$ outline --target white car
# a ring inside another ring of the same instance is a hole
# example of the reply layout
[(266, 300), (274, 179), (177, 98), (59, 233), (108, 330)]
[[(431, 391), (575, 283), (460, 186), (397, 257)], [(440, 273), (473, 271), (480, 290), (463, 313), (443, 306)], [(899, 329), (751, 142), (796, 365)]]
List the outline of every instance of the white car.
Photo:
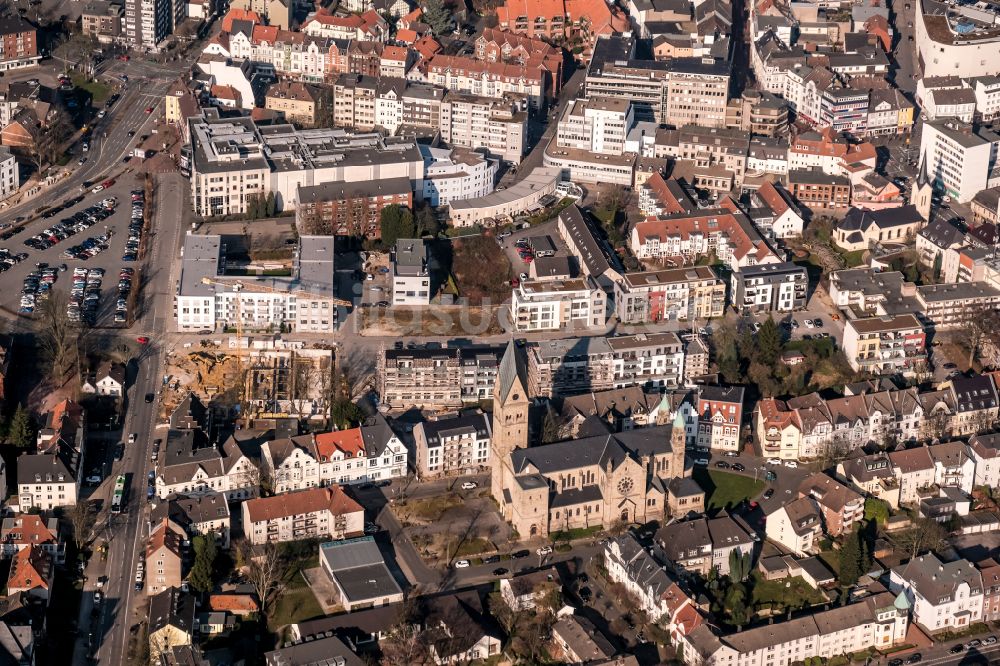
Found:
[(455, 562), (453, 566), (457, 569), (469, 568), (470, 564), (469, 560), (462, 559)]
[(728, 451), (723, 453), (723, 455), (727, 457), (738, 457), (739, 453), (735, 451)]
[(98, 185), (92, 189), (92, 193), (98, 193), (103, 190), (104, 190), (104, 186), (100, 184)]
[(553, 551), (551, 546), (546, 545), (541, 547), (536, 550), (536, 554), (540, 556), (550, 555)]
[(130, 444), (134, 444), (137, 440), (137, 433), (132, 433), (129, 435), (128, 442)]
[(788, 468), (797, 468), (797, 463), (798, 462), (789, 460), (784, 462), (784, 466)]
[(814, 324), (812, 320), (807, 318), (803, 320), (807, 328), (811, 329), (814, 328)]
[(478, 487), (478, 484), (474, 482), (466, 482), (461, 485), (461, 489), (464, 490), (470, 490), (474, 489)]
[(768, 459), (766, 462), (767, 465), (778, 466), (780, 466), (782, 463), (780, 459)]

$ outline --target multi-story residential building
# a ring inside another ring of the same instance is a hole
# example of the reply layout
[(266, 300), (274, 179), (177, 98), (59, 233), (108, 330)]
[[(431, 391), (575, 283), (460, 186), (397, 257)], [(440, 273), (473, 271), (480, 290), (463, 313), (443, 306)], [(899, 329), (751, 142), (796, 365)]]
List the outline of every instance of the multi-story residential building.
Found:
[(273, 487), (274, 492), (280, 494), (321, 485), (325, 479), (320, 476), (320, 456), (317, 452), (315, 436), (310, 434), (268, 441), (261, 446), (262, 467), (268, 471), (269, 482)]
[(380, 220), (382, 210), (389, 206), (397, 205), (413, 209), (413, 194), (412, 185), (408, 178), (386, 178), (369, 181), (348, 183), (340, 182), (331, 182), (310, 186), (299, 186), (296, 195), (295, 217), (298, 233), (306, 235), (314, 234), (346, 236), (361, 238), (380, 238), (381, 232)]
[[(124, 25), (124, 37), (127, 44), (132, 47), (147, 52), (155, 52), (163, 40), (172, 33), (175, 24), (174, 3), (170, 0), (126, 0), (125, 4)], [(183, 3), (177, 3), (178, 9), (186, 7)]]
[(244, 532), (252, 544), (277, 543), (307, 539), (341, 539), (364, 535), (364, 509), (338, 486), (293, 491), (269, 497), (246, 500), (242, 505)]
[(431, 291), (427, 248), (422, 239), (398, 239), (391, 257), (392, 269), (392, 301), (394, 305), (427, 305), (434, 295)]
[(867, 495), (885, 501), (893, 509), (899, 509), (899, 501), (900, 487), (893, 470), (892, 464), (887, 454), (879, 453), (865, 456), (861, 450), (857, 450), (850, 457), (837, 464), (837, 477), (845, 478), (854, 488)]
[(983, 594), (984, 596), (982, 621), (987, 622), (993, 622), (1000, 618), (1000, 565), (993, 558), (989, 558), (975, 563), (983, 579)]
[(316, 10), (301, 27), (304, 34), (315, 37), (336, 38), (348, 40), (383, 42), (388, 37), (389, 31), (388, 23), (373, 9), (360, 14), (339, 15), (322, 6)]
[(1000, 77), (994, 76), (980, 76), (971, 81), (975, 96), (976, 106), (975, 110), (976, 118), (979, 122), (990, 122), (1000, 115)]
[(920, 491), (929, 487), (934, 483), (935, 473), (935, 464), (927, 447), (919, 447), (900, 451), (892, 451), (888, 453), (894, 473), (900, 484), (900, 503), (910, 505), (914, 504), (920, 500)]
[(481, 61), (465, 56), (451, 56), (438, 53), (416, 67), (422, 72), (426, 82), (452, 91), (501, 99), (510, 94), (524, 96), (532, 110), (542, 109), (554, 92), (549, 86), (550, 76), (542, 56), (536, 59), (530, 59), (523, 64)]
[(620, 322), (627, 323), (670, 321), (691, 321), (723, 316), (725, 308), (726, 284), (711, 267), (702, 266), (624, 274), (621, 281), (614, 283), (616, 313)]
[(921, 285), (916, 287), (916, 297), (920, 308), (919, 312), (922, 319), (927, 322), (928, 327), (936, 331), (963, 329), (971, 322), (980, 317), (982, 313), (1000, 307), (1000, 290), (986, 281)]
[(871, 89), (865, 135), (870, 136), (900, 134), (906, 134), (912, 131), (914, 107), (906, 98), (899, 89), (892, 87), (885, 89)]
[(40, 515), (26, 514), (21, 514), (10, 517), (4, 518), (0, 530), (0, 548), (4, 558), (12, 557), (25, 548), (38, 548), (49, 554), (55, 563), (62, 563), (65, 558), (65, 544), (60, 538), (57, 518), (46, 518)]
[(684, 368), (684, 345), (674, 332), (642, 334), (629, 336), (617, 336), (605, 338), (613, 355), (612, 376), (615, 388), (624, 388), (642, 382), (649, 386), (663, 386), (674, 388), (682, 383)]
[(84, 7), (80, 17), (82, 34), (95, 38), (102, 44), (108, 44), (117, 42), (121, 40), (124, 9), (122, 5), (105, 0), (91, 0)]
[(377, 133), (361, 134), (326, 128), (299, 130), (290, 125), (272, 125), (262, 132), (250, 117), (221, 118), (215, 109), (206, 109), (203, 116), (189, 121), (192, 204), (196, 214), (207, 216), (245, 213), (252, 197), (274, 196), (277, 210), (290, 210), (295, 206), (297, 188), (327, 182), (361, 182), (398, 177), (408, 178), (414, 185), (414, 191), (423, 192), (424, 160), (415, 142), (409, 139), (386, 138)]
[(530, 343), (527, 347), (527, 388), (531, 396), (550, 397), (638, 385), (677, 387), (683, 380), (684, 356), (683, 345), (674, 333), (642, 334), (630, 336), (573, 338)]
[(519, 163), (527, 147), (527, 130), (528, 108), (526, 100), (512, 95), (501, 99), (452, 92), (448, 92), (441, 103), (439, 127), (442, 141), (452, 146), (471, 148), (485, 148), (490, 154), (512, 163)]
[(930, 634), (946, 631), (961, 631), (980, 621), (983, 614), (984, 603), (983, 583), (980, 571), (969, 561), (962, 559), (944, 563), (933, 552), (915, 558), (890, 570), (889, 588), (895, 594), (904, 593), (911, 606), (912, 620), (922, 629)]
[(856, 449), (870, 442), (887, 443), (913, 441), (921, 437), (925, 411), (916, 388), (898, 389), (875, 389), (849, 390), (845, 397), (826, 399), (815, 393), (783, 401), (768, 397), (758, 402), (754, 414), (755, 429), (765, 454), (782, 459), (806, 459), (818, 457), (828, 447), (832, 446), (839, 451), (845, 452)]
[(1000, 486), (1000, 434), (975, 435), (969, 439), (968, 451), (974, 462), (975, 468), (974, 487), (982, 486), (995, 487)]
[(18, 189), (20, 185), (19, 165), (15, 156), (6, 146), (0, 146), (0, 199), (4, 199), (15, 193)]
[(419, 148), (425, 162), (423, 186), (421, 198), (431, 206), (443, 206), (459, 200), (480, 198), (494, 191), (499, 165), (499, 161), (482, 151), (463, 148), (438, 148), (421, 144)]
[(590, 276), (566, 280), (524, 280), (513, 291), (510, 309), (515, 330), (524, 332), (533, 331), (559, 331), (602, 327), (606, 320), (607, 295)]
[(677, 127), (696, 125), (703, 127), (725, 127), (730, 73), (730, 67), (722, 62), (696, 57), (675, 57), (667, 61), (644, 60), (636, 58), (636, 40), (632, 37), (616, 35), (600, 39), (596, 44), (587, 72), (586, 89), (589, 96), (601, 96), (632, 100), (637, 120), (654, 121), (659, 124), (671, 124)]
[(499, 367), (504, 350), (503, 346), (476, 345), (462, 348), (461, 353), (461, 398), (463, 402), (477, 403), (486, 400), (492, 399)]
[(415, 446), (416, 467), (420, 476), (429, 477), (456, 474), (472, 474), (481, 472), (489, 466), (491, 427), (489, 418), (479, 410), (455, 415), (443, 416), (436, 419), (420, 422), (413, 430)]
[(799, 496), (812, 499), (819, 510), (823, 520), (824, 531), (828, 536), (836, 537), (852, 530), (864, 517), (864, 497), (843, 483), (821, 472), (810, 475), (801, 482), (798, 489)]
[(407, 468), (407, 448), (382, 415), (378, 414), (362, 426), (355, 429), (323, 433), (316, 436), (315, 446), (319, 463), (320, 485), (334, 484), (343, 485), (388, 480), (405, 476)]
[(731, 275), (731, 302), (736, 310), (743, 313), (760, 312), (790, 312), (805, 308), (808, 295), (808, 276), (805, 268), (790, 262), (745, 266)]
[(57, 444), (54, 451), (47, 453), (21, 455), (17, 461), (17, 508), (23, 512), (35, 508), (45, 511), (50, 511), (58, 507), (74, 506), (78, 499), (80, 476), (79, 464), (82, 453), (62, 444)]
[(719, 575), (730, 575), (730, 555), (735, 550), (742, 556), (752, 557), (756, 541), (756, 535), (746, 522), (739, 518), (733, 518), (723, 512), (718, 516), (712, 519), (701, 517), (671, 523), (657, 531), (654, 540), (677, 570), (707, 576), (712, 569), (716, 569)]
[(634, 124), (634, 115), (631, 103), (627, 99), (594, 97), (589, 99), (582, 98), (569, 101), (557, 125), (556, 141), (558, 146), (586, 151), (597, 154), (620, 155), (624, 153), (626, 137)]
[(165, 519), (189, 537), (200, 535), (213, 535), (223, 549), (229, 547), (230, 539), (231, 516), (225, 496), (217, 491), (203, 494), (188, 496), (169, 496), (164, 500), (153, 504), (150, 513), (150, 524), (156, 524)]
[(698, 427), (697, 444), (698, 448), (726, 451), (739, 451), (741, 447), (741, 433), (744, 393), (744, 388), (740, 386), (726, 386), (706, 385), (701, 387), (698, 399)]
[(747, 214), (758, 228), (762, 230), (769, 239), (785, 239), (801, 236), (804, 224), (804, 216), (787, 191), (783, 188), (769, 181), (765, 181), (755, 192), (750, 193), (750, 201), (746, 208)]
[(265, 99), (265, 108), (283, 113), (288, 121), (301, 125), (310, 126), (316, 125), (320, 115), (325, 112), (325, 108), (330, 102), (323, 90), (315, 86), (293, 81), (284, 81), (273, 84), (268, 90)]
[(819, 541), (823, 534), (821, 514), (813, 501), (806, 497), (799, 497), (779, 506), (771, 513), (766, 516), (767, 538), (800, 556), (812, 553), (819, 549)]
[(237, 320), (247, 329), (276, 329), (284, 327), (293, 331), (333, 332), (337, 319), (334, 271), (334, 236), (301, 236), (291, 277), (278, 277), (244, 283), (237, 280), (228, 280), (221, 272), (225, 264), (227, 246), (220, 235), (197, 235), (188, 233), (184, 243), (181, 270), (175, 302), (175, 314), (178, 330), (201, 330), (234, 325)]
[(695, 181), (700, 179), (699, 173), (721, 173), (741, 185), (746, 170), (747, 156), (750, 138), (745, 131), (718, 127), (709, 127), (698, 125), (685, 125), (676, 130), (665, 130), (657, 131), (653, 148), (655, 156), (687, 160), (695, 167)]
[(966, 443), (961, 441), (940, 443), (927, 448), (934, 463), (934, 484), (941, 488), (957, 488), (971, 494), (975, 479), (975, 460), (972, 456)]
[(0, 19), (0, 43), (3, 47), (0, 51), (0, 71), (8, 71), (36, 65), (40, 62), (41, 56), (38, 49), (36, 28), (15, 13)]
[(534, 38), (544, 38), (556, 41), (576, 35), (585, 43), (591, 46), (602, 36), (618, 34), (629, 29), (628, 18), (622, 10), (599, 1), (589, 0), (551, 0), (539, 3), (529, 3), (522, 0), (508, 0), (496, 8), (499, 25), (502, 29)]
[(145, 549), (145, 586), (147, 595), (154, 596), (168, 589), (181, 587), (183, 579), (185, 554), (182, 543), (188, 536), (165, 518), (151, 526)]
[(824, 173), (817, 166), (807, 169), (790, 169), (788, 173), (788, 185), (789, 191), (798, 202), (811, 209), (844, 209), (850, 205), (851, 187), (849, 179), (843, 176)]
[(969, 377), (959, 375), (951, 380), (951, 391), (955, 408), (955, 413), (950, 424), (951, 433), (955, 436), (978, 434), (993, 431), (1000, 417), (998, 391), (992, 375), (980, 375)]
[(1000, 184), (1000, 176), (994, 175), (1000, 146), (1000, 136), (984, 126), (977, 129), (968, 124), (950, 120), (938, 120), (925, 123), (921, 135), (919, 160), (925, 164), (927, 173), (935, 190), (942, 192), (962, 203), (970, 201), (978, 192)]
[(462, 350), (458, 348), (429, 349), (425, 348), (407, 349), (385, 349), (378, 358), (377, 379), (377, 390), (381, 403), (397, 410), (410, 407), (427, 408), (458, 408), (463, 404), (462, 385)]
[(785, 621), (723, 635), (714, 635), (706, 624), (681, 637), (685, 663), (691, 666), (721, 666), (725, 664), (739, 664), (743, 666), (790, 666), (807, 656), (829, 659), (846, 654), (854, 654), (872, 649), (885, 650), (905, 643), (909, 619), (909, 608), (897, 606), (894, 594), (884, 592), (862, 598), (858, 602)]
[(928, 120), (954, 119), (964, 123), (972, 123), (976, 108), (976, 96), (972, 88), (955, 88), (931, 90), (923, 98), (923, 105), (922, 110)]
[(849, 363), (853, 369), (878, 374), (896, 374), (912, 375), (927, 361), (925, 328), (913, 314), (905, 314), (896, 316), (873, 317), (847, 320), (842, 344)]
[(733, 270), (756, 264), (778, 263), (782, 260), (760, 232), (742, 212), (733, 212), (723, 208), (713, 209), (704, 209), (691, 213), (673, 214), (635, 224), (632, 229), (630, 243), (632, 250), (639, 259), (672, 259), (678, 263), (694, 263), (699, 257), (713, 253)]

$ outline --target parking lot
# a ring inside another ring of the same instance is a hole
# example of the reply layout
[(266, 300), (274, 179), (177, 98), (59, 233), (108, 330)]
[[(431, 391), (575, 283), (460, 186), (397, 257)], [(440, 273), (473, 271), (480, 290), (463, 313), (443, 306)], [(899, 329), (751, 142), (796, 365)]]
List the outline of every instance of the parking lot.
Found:
[(56, 298), (64, 307), (69, 321), (92, 326), (124, 326), (134, 317), (134, 290), (138, 285), (137, 264), (141, 234), (143, 200), (132, 202), (132, 191), (142, 189), (131, 177), (126, 177), (95, 193), (92, 188), (80, 193), (55, 214), (39, 218), (14, 235), (0, 234), (0, 262), (5, 256), (20, 257), (0, 273), (0, 307), (27, 316), (36, 316), (44, 301)]
[(551, 256), (560, 257), (568, 257), (574, 276), (579, 274), (579, 267), (558, 233), (557, 220), (552, 220), (528, 229), (518, 230), (497, 239), (511, 263), (513, 276), (519, 279), (522, 274), (528, 276), (532, 275), (531, 264), (539, 257)]

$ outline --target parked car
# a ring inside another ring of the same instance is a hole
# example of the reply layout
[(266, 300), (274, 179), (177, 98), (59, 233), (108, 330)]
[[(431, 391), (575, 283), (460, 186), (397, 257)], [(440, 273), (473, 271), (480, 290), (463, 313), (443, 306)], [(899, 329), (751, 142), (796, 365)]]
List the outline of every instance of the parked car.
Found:
[(768, 500), (772, 498), (775, 492), (773, 488), (769, 488), (762, 496), (764, 500)]
[(798, 462), (789, 460), (784, 462), (784, 466), (792, 469), (797, 468), (797, 463)]
[(470, 563), (469, 560), (461, 559), (463, 560), (457, 560), (454, 564), (455, 569), (461, 569), (470, 567)]
[(474, 482), (466, 482), (461, 485), (461, 489), (464, 490), (470, 490), (474, 489), (478, 487), (478, 484)]
[(551, 546), (547, 545), (541, 547), (536, 550), (536, 554), (540, 556), (550, 555), (553, 551)]

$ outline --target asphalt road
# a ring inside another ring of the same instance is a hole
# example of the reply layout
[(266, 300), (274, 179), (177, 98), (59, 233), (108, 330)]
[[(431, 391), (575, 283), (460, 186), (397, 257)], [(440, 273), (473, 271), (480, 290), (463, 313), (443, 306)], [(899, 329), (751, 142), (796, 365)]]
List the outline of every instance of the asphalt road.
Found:
[[(150, 455), (153, 440), (165, 434), (157, 429), (157, 404), (149, 405), (142, 400), (146, 393), (155, 393), (161, 383), (164, 347), (157, 333), (167, 331), (172, 317), (172, 287), (177, 269), (172, 259), (180, 249), (185, 183), (179, 175), (173, 174), (161, 178), (154, 199), (157, 207), (152, 228), (159, 241), (153, 244), (144, 268), (154, 276), (166, 266), (170, 267), (168, 273), (148, 282), (145, 293), (145, 308), (130, 335), (148, 334), (150, 341), (136, 357), (129, 372), (122, 440), (126, 441), (130, 433), (137, 433), (137, 444), (127, 446), (123, 460), (115, 464), (111, 476), (102, 489), (106, 496), (116, 474), (126, 474), (131, 482), (127, 510), (117, 516), (108, 514), (107, 501), (101, 514), (99, 531), (111, 537), (107, 563), (94, 562), (93, 566), (105, 569), (109, 577), (105, 589), (106, 600), (99, 616), (94, 659), (101, 664), (125, 663), (133, 626), (143, 619), (142, 613), (134, 613), (146, 593), (134, 591), (134, 575), (137, 561), (144, 551), (143, 541), (148, 531), (146, 477), (151, 468)], [(85, 663), (86, 650), (80, 641), (74, 663)], [(92, 592), (97, 576), (89, 576), (85, 592)], [(81, 608), (81, 628), (87, 617), (88, 608)]]

